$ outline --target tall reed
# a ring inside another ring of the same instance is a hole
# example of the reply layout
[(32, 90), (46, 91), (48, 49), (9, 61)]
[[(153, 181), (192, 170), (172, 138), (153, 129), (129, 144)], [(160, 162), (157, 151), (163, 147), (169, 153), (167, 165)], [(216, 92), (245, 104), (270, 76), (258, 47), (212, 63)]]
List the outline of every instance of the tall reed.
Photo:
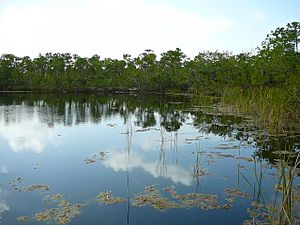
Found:
[(234, 88), (226, 89), (223, 96), (221, 98), (221, 103), (224, 105), (229, 105), (228, 109), (235, 113), (246, 115), (249, 115), (255, 118), (259, 126), (266, 128), (272, 133), (277, 133), (290, 130), (300, 130), (300, 108), (298, 104), (298, 97), (296, 94), (299, 90), (295, 90), (288, 87), (269, 87), (267, 88), (262, 88), (248, 89), (244, 90), (239, 88)]

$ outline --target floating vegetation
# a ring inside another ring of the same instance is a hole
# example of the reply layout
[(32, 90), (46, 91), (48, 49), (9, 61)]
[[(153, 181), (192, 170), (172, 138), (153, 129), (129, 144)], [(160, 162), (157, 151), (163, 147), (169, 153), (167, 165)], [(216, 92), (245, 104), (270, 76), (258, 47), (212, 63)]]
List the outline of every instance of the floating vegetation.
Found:
[(123, 203), (126, 202), (126, 199), (119, 197), (113, 197), (111, 192), (109, 191), (105, 192), (101, 192), (99, 195), (98, 194), (96, 198), (98, 202), (106, 205), (117, 204)]
[(149, 127), (147, 128), (141, 128), (136, 130), (135, 132), (144, 132), (149, 131), (152, 129)]
[(61, 194), (50, 194), (52, 195), (47, 195), (47, 196), (43, 198), (43, 202), (49, 204), (60, 201), (64, 199), (64, 196)]
[(217, 197), (216, 195), (208, 194), (188, 193), (190, 194), (181, 195), (177, 195), (174, 197), (178, 200), (180, 200), (185, 207), (197, 207), (206, 210), (211, 209), (215, 209), (220, 208), (217, 201)]
[(220, 153), (216, 154), (216, 157), (219, 158), (235, 158), (234, 155), (229, 154), (225, 154)]
[(54, 221), (58, 224), (67, 224), (71, 222), (71, 221), (75, 216), (80, 214), (80, 209), (84, 207), (86, 205), (82, 204), (75, 204), (70, 206), (57, 208), (48, 209), (42, 212), (35, 214), (35, 217), (34, 217), (36, 221), (47, 222)]
[(96, 161), (96, 159), (86, 159), (83, 161), (87, 164), (91, 163), (95, 163)]
[(272, 151), (273, 154), (282, 155), (297, 155), (297, 153), (285, 150), (279, 151), (280, 150), (276, 151)]
[(237, 197), (249, 198), (251, 197), (250, 194), (246, 193), (248, 192), (243, 192), (238, 189), (234, 189), (228, 188), (224, 190), (226, 191), (225, 192), (227, 196), (226, 200), (230, 202), (233, 202), (236, 196)]
[(40, 184), (33, 185), (26, 187), (22, 187), (18, 185), (24, 180), (22, 178), (18, 177), (16, 179), (9, 183), (12, 187), (14, 190), (19, 191), (34, 191), (36, 190), (47, 191), (49, 190), (49, 186), (48, 185)]
[(43, 161), (40, 161), (36, 163), (35, 164), (33, 168), (34, 170), (38, 169), (42, 162)]
[(12, 188), (17, 191), (21, 191), (24, 189), (19, 187), (19, 183), (20, 183), (24, 180), (22, 178), (18, 177), (17, 178), (13, 180), (13, 181), (9, 183), (12, 187)]
[(244, 160), (249, 162), (253, 162), (256, 161), (252, 158), (248, 157), (237, 157), (236, 159)]
[(61, 202), (57, 205), (61, 207), (66, 207), (71, 205), (71, 203), (67, 200), (64, 200), (60, 201)]
[(208, 175), (208, 173), (206, 169), (198, 168), (200, 167), (195, 167), (194, 170), (193, 175), (192, 173), (193, 178), (198, 177), (205, 176), (203, 175)]
[[(271, 223), (272, 219), (272, 215), (273, 211), (272, 207), (267, 206), (263, 204), (256, 202), (252, 202), (251, 206), (252, 207), (247, 209), (247, 214), (248, 212), (249, 217), (251, 217), (251, 220), (245, 220), (243, 223), (243, 225), (251, 225), (255, 224), (259, 225), (268, 224), (273, 224), (275, 223)], [(277, 224), (276, 222), (275, 224)]]
[(24, 191), (34, 191), (36, 190), (47, 191), (49, 190), (49, 186), (47, 185), (41, 185), (37, 184), (39, 185), (32, 185), (28, 187), (24, 188)]
[(217, 196), (212, 194), (193, 193), (183, 194), (177, 194), (177, 192), (173, 186), (164, 189), (165, 191), (170, 193), (173, 198), (179, 201), (181, 206), (184, 207), (188, 208), (197, 207), (205, 210), (222, 208), (224, 209), (230, 207), (229, 204), (222, 206), (218, 205)]
[(108, 153), (110, 152), (105, 152), (101, 151), (100, 153), (99, 151), (99, 157), (98, 154), (95, 154), (90, 157), (83, 160), (85, 163), (86, 164), (94, 163), (98, 160), (104, 160), (105, 157), (107, 153)]
[(55, 214), (56, 216), (56, 210), (54, 207), (53, 209), (49, 209), (44, 211), (45, 212), (42, 212), (35, 214), (35, 220), (38, 221), (47, 222), (51, 221), (54, 216)]
[(153, 185), (145, 187), (144, 193), (142, 193), (134, 198), (133, 201), (133, 205), (138, 207), (149, 206), (159, 210), (164, 210), (172, 208), (178, 208), (182, 207), (182, 205), (162, 196), (156, 186), (157, 185)]
[(206, 159), (207, 164), (215, 163), (217, 161), (208, 159), (207, 161)]
[(82, 160), (86, 163), (85, 164), (95, 163), (97, 160), (97, 154), (95, 154), (89, 158)]
[(60, 194), (52, 194), (54, 195), (49, 195), (44, 198), (43, 202), (48, 204), (52, 203), (56, 203), (57, 207), (55, 208), (47, 209), (44, 211), (37, 213), (33, 216), (29, 217), (30, 216), (21, 216), (16, 219), (20, 222), (27, 222), (33, 220), (35, 220), (39, 222), (49, 222), (54, 221), (58, 224), (67, 224), (71, 222), (71, 221), (75, 216), (80, 214), (80, 209), (86, 206), (85, 204), (71, 204), (68, 200), (64, 199), (64, 196)]
[(194, 138), (186, 138), (184, 142), (188, 144), (190, 144), (196, 141), (198, 141), (202, 139), (204, 137), (202, 136), (198, 136)]
[(221, 152), (217, 151), (210, 151), (210, 153), (215, 154), (221, 154)]
[(228, 203), (229, 204), (220, 205), (220, 209), (228, 209), (232, 207), (232, 205)]
[(225, 154), (221, 152), (217, 151), (211, 151), (208, 153), (202, 153), (204, 154), (208, 157), (212, 159), (214, 158), (218, 158), (222, 159), (227, 158), (233, 158), (239, 160), (243, 160), (249, 162), (254, 162), (255, 160), (254, 158), (246, 157), (242, 156), (238, 157), (232, 154)]
[(106, 152), (101, 152), (99, 153), (100, 159), (101, 160), (103, 160), (104, 159), (106, 154), (104, 153)]
[(218, 146), (214, 148), (216, 149), (229, 150), (236, 149), (240, 149), (240, 146), (234, 145), (233, 146), (228, 144), (221, 144)]
[(163, 189), (163, 190), (171, 195), (172, 199), (163, 196), (157, 188), (157, 185), (146, 186), (143, 193), (134, 198), (133, 203), (134, 206), (142, 207), (143, 206), (150, 206), (156, 209), (161, 210), (165, 210), (175, 208), (192, 208), (196, 207), (204, 210), (215, 209), (226, 209), (231, 208), (231, 204), (218, 205), (217, 196), (212, 194), (193, 193), (183, 194), (178, 194), (174, 186), (167, 187)]
[(28, 216), (19, 216), (21, 217), (17, 217), (17, 221), (20, 222), (29, 222), (32, 218)]

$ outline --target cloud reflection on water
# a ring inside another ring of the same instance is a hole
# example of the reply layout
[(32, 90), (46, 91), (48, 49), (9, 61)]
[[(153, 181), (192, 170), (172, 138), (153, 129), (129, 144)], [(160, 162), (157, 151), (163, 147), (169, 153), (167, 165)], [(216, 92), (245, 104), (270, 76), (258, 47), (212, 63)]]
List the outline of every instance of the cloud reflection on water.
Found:
[(2, 121), (0, 121), (0, 136), (5, 139), (8, 143), (10, 148), (15, 152), (28, 151), (32, 151), (36, 153), (42, 153), (45, 147), (50, 144), (57, 145), (58, 143), (58, 139), (56, 133), (54, 129), (49, 127), (45, 124), (41, 122), (36, 118), (24, 118), (16, 123), (12, 123), (6, 124)]
[(7, 204), (3, 199), (5, 197), (6, 193), (0, 186), (0, 222), (1, 224), (2, 214), (5, 212), (10, 210), (10, 208)]
[(2, 165), (0, 165), (0, 173), (5, 173), (3, 174), (8, 173), (8, 170), (6, 166)]
[(103, 160), (103, 164), (107, 167), (112, 169), (115, 171), (125, 171), (130, 170), (136, 168), (140, 168), (152, 175), (154, 178), (160, 177), (164, 177), (170, 179), (175, 183), (180, 183), (184, 185), (190, 186), (192, 183), (192, 177), (191, 172), (186, 169), (179, 166), (170, 164), (165, 166), (167, 167), (164, 173), (161, 173), (161, 170), (159, 170), (159, 166), (157, 162), (150, 162), (135, 153), (130, 153), (130, 158), (125, 152), (121, 153), (117, 152), (111, 152), (108, 157)]

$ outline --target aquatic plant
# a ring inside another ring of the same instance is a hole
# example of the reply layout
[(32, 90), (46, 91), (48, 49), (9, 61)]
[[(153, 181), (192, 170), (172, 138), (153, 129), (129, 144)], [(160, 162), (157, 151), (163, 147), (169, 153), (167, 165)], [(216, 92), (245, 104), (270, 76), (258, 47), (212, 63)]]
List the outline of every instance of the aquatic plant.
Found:
[(49, 204), (60, 201), (64, 199), (64, 196), (61, 194), (50, 194), (52, 195), (48, 195), (43, 198), (43, 202)]
[(242, 192), (242, 191), (238, 189), (234, 189), (228, 188), (224, 190), (226, 191), (225, 192), (227, 196), (227, 198), (231, 198), (231, 199), (235, 197), (238, 197), (249, 198), (252, 196), (246, 192)]
[(165, 197), (163, 197), (157, 188), (156, 185), (153, 185), (145, 187), (144, 192), (133, 198), (133, 206), (141, 207), (144, 206), (150, 206), (156, 209), (161, 210), (165, 210), (173, 208), (178, 208), (182, 207), (182, 205), (171, 200)]
[(156, 209), (161, 210), (165, 210), (175, 208), (199, 208), (204, 210), (215, 209), (225, 209), (232, 208), (230, 204), (219, 205), (217, 200), (217, 196), (212, 194), (193, 193), (183, 194), (178, 194), (174, 186), (166, 187), (163, 190), (171, 195), (171, 199), (167, 197), (163, 196), (157, 187), (157, 185), (146, 186), (144, 192), (133, 198), (133, 205), (139, 207), (146, 206), (150, 206)]
[(39, 185), (32, 185), (28, 187), (25, 187), (24, 190), (27, 191), (33, 191), (38, 190), (47, 191), (49, 190), (49, 186), (47, 185), (41, 185), (37, 184)]
[(28, 222), (34, 220), (40, 222), (49, 222), (54, 221), (58, 224), (67, 224), (71, 222), (71, 221), (75, 216), (80, 214), (80, 210), (87, 205), (85, 204), (73, 204), (66, 200), (63, 195), (59, 194), (54, 194), (44, 197), (43, 202), (49, 204), (55, 204), (58, 206), (53, 208), (44, 210), (44, 211), (36, 213), (34, 216), (23, 216), (17, 217), (17, 221), (22, 222)]
[(37, 191), (35, 190), (44, 191), (48, 191), (50, 189), (48, 185), (43, 184), (39, 184), (31, 185), (27, 187), (23, 187), (19, 185), (23, 180), (22, 178), (18, 177), (16, 179), (9, 183), (12, 187), (14, 190), (21, 191)]
[(126, 202), (126, 199), (119, 197), (113, 197), (111, 192), (107, 190), (106, 192), (102, 192), (97, 195), (96, 198), (98, 202), (106, 205), (117, 204), (123, 203)]

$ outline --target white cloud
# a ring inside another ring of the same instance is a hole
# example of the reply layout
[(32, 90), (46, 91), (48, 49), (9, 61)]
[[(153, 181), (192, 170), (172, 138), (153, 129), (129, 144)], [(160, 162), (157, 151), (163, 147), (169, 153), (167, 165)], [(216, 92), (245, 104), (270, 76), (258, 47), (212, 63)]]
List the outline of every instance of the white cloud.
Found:
[(165, 173), (160, 173), (159, 168), (156, 162), (148, 162), (142, 157), (132, 152), (129, 159), (126, 153), (111, 152), (108, 157), (103, 160), (103, 163), (106, 167), (111, 168), (116, 171), (123, 171), (130, 170), (136, 168), (141, 168), (150, 174), (154, 177), (164, 177), (170, 179), (174, 182), (183, 184), (188, 186), (192, 184), (192, 179), (191, 172), (186, 169), (179, 166), (168, 164), (170, 165), (166, 165)]
[(39, 52), (43, 53), (48, 52), (69, 52), (87, 56), (97, 53), (105, 57), (121, 57), (123, 53), (129, 53), (135, 56), (147, 48), (151, 48), (156, 52), (160, 52), (179, 47), (183, 49), (189, 55), (197, 54), (200, 50), (210, 48), (205, 44), (209, 43), (210, 37), (229, 28), (232, 24), (231, 20), (224, 18), (220, 18), (208, 19), (196, 14), (186, 11), (156, 4), (150, 4), (142, 0), (89, 0), (82, 3), (71, 6), (61, 5), (61, 7), (28, 6), (24, 7), (9, 7), (4, 10), (0, 16), (0, 27), (1, 31), (0, 42), (0, 53), (13, 53), (17, 55), (25, 55), (36, 56)]

